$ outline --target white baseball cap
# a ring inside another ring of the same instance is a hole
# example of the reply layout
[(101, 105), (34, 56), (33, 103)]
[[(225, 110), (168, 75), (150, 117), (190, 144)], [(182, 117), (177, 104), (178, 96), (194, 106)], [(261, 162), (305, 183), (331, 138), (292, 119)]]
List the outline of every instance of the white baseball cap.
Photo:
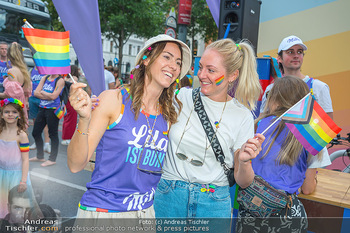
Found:
[(295, 45), (299, 45), (305, 50), (307, 50), (307, 47), (302, 41), (299, 37), (292, 35), (283, 39), (279, 46), (278, 51), (279, 54), (282, 51), (287, 50), (293, 46)]
[(160, 35), (153, 37), (146, 41), (144, 46), (137, 55), (136, 58), (136, 63), (139, 63), (139, 60), (142, 59), (142, 56), (146, 50), (154, 44), (159, 42), (166, 41), (172, 42), (176, 42), (180, 44), (182, 48), (182, 67), (179, 78), (182, 79), (187, 73), (190, 68), (192, 61), (192, 57), (191, 52), (189, 48), (186, 44), (179, 40), (173, 38), (165, 34), (160, 34)]

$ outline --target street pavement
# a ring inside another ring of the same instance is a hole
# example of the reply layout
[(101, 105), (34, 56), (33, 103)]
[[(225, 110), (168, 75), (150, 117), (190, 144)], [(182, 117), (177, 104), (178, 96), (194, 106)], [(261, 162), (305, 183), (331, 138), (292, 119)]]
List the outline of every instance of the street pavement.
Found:
[[(42, 199), (40, 203), (49, 205), (49, 206), (60, 211), (63, 218), (72, 218), (76, 216), (79, 202), (86, 189), (86, 183), (90, 181), (91, 176), (91, 172), (84, 170), (77, 173), (71, 173), (67, 165), (67, 146), (61, 145), (61, 132), (63, 119), (60, 119), (59, 136), (60, 142), (58, 155), (55, 165), (47, 167), (40, 167), (41, 162), (30, 162), (29, 168), (30, 172), (29, 173), (33, 188), (36, 194), (41, 192)], [(33, 127), (34, 126), (30, 125), (28, 133), (30, 145), (35, 141), (31, 135)], [(36, 156), (36, 150), (30, 150), (29, 155), (30, 158)], [(45, 152), (45, 159), (48, 159), (49, 154)]]

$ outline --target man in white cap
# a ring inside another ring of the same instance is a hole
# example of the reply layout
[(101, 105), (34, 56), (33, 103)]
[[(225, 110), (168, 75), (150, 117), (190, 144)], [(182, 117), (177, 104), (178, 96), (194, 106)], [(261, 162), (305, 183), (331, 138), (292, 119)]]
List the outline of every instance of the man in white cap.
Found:
[[(318, 103), (333, 120), (333, 111), (329, 88), (327, 84), (319, 80), (310, 77), (301, 73), (301, 68), (303, 61), (304, 55), (304, 51), (306, 51), (307, 47), (302, 41), (299, 37), (293, 35), (287, 37), (283, 39), (279, 46), (278, 51), (278, 55), (277, 59), (282, 76), (291, 75), (298, 77), (304, 80), (308, 85), (313, 95)], [(262, 113), (265, 106), (268, 93), (274, 84), (270, 84), (266, 89), (262, 98), (262, 103), (260, 109)]]

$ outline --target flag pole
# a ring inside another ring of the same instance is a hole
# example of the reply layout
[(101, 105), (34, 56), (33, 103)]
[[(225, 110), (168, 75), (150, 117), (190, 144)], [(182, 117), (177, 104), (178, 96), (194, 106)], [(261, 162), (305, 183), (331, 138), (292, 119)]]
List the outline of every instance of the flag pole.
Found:
[(309, 93), (305, 96), (290, 108), (286, 111), (272, 123), (260, 134), (262, 134), (266, 133), (269, 128), (270, 128), (284, 116), (289, 110), (293, 108), (306, 98), (306, 97), (310, 95), (312, 93)]
[(25, 24), (26, 25), (30, 28), (34, 29), (34, 27), (25, 19), (23, 19), (23, 21)]
[(77, 83), (73, 78), (71, 74), (69, 72), (68, 76), (69, 75), (74, 84)]

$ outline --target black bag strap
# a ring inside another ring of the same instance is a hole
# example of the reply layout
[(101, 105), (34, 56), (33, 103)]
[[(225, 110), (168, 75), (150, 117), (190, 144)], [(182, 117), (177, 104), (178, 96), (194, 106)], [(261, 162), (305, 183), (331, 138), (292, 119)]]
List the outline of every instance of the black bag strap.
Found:
[(226, 176), (230, 169), (224, 161), (225, 157), (222, 148), (214, 130), (212, 125), (209, 120), (208, 116), (205, 110), (201, 99), (200, 92), (200, 88), (197, 88), (192, 90), (192, 96), (194, 104), (194, 110), (196, 111), (208, 138), (217, 160), (221, 165), (223, 168)]

